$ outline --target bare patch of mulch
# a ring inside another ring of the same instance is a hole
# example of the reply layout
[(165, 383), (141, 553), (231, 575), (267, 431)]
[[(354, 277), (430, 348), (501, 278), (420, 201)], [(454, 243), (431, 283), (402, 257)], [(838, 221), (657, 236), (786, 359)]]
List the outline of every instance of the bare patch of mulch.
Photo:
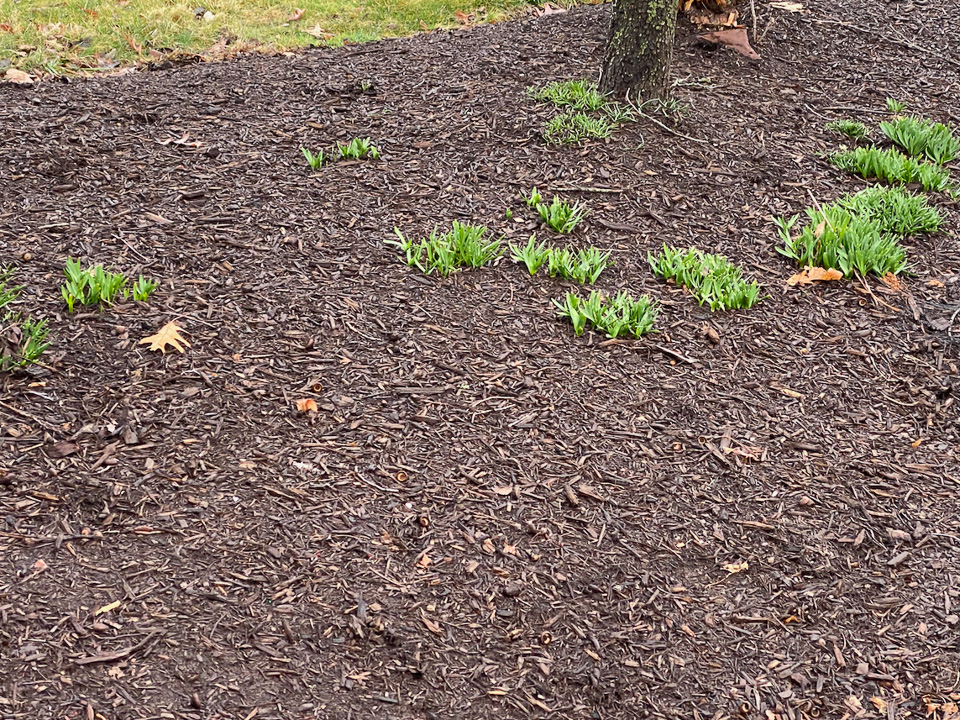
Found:
[[(943, 232), (911, 241), (907, 296), (869, 280), (790, 289), (771, 219), (862, 186), (820, 158), (839, 143), (822, 126), (839, 116), (878, 121), (887, 95), (935, 118), (960, 123), (957, 49), (942, 42), (960, 28), (946, 4), (816, 1), (799, 15), (758, 4), (759, 62), (678, 37), (675, 94), (692, 109), (684, 120), (631, 124), (606, 143), (548, 149), (537, 135), (550, 110), (527, 99), (524, 88), (556, 79), (597, 75), (608, 10), (593, 7), (500, 25), (352, 47), (21, 89), (4, 87), (0, 113), (0, 250), (20, 271), (25, 309), (51, 318), (54, 344), (41, 369), (2, 378), (0, 462), (0, 719), (17, 718), (860, 718), (951, 717), (960, 687), (960, 475), (957, 456), (958, 208), (943, 196), (935, 201), (949, 216)], [(613, 344), (590, 334), (576, 340), (550, 305), (567, 287), (542, 275), (531, 279), (509, 261), (442, 280), (412, 272), (384, 242), (396, 227), (413, 236), (458, 219), (479, 222), (522, 242), (538, 225), (516, 196), (532, 186), (590, 204), (591, 214), (571, 242), (610, 248), (616, 260), (599, 287), (650, 293), (664, 304), (657, 336)], [(650, 274), (645, 255), (665, 241), (727, 253), (764, 284), (769, 297), (753, 311), (711, 314)], [(151, 303), (67, 316), (57, 296), (67, 255), (164, 279)], [(299, 152), (356, 136), (373, 138), (384, 158), (308, 171)], [(160, 356), (136, 343), (171, 319), (186, 329), (192, 347)], [(315, 399), (316, 414), (296, 412), (302, 399)]]

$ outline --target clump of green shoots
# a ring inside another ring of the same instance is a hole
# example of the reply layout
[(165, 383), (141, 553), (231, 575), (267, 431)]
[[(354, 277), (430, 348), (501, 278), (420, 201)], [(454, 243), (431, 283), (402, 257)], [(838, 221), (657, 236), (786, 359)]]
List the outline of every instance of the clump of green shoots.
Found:
[(585, 110), (594, 111), (602, 109), (606, 103), (604, 96), (599, 92), (595, 83), (585, 80), (569, 80), (565, 81), (552, 82), (541, 88), (528, 90), (529, 94), (537, 101), (551, 103), (559, 107), (567, 107), (577, 110)]
[(369, 137), (367, 138), (355, 138), (344, 144), (338, 143), (336, 149), (341, 159), (363, 159), (369, 156), (371, 159), (378, 159), (380, 155), (378, 148), (374, 145)]
[(594, 247), (576, 252), (566, 248), (553, 248), (544, 243), (537, 243), (534, 234), (525, 246), (510, 245), (513, 260), (524, 265), (532, 276), (546, 264), (550, 276), (573, 280), (582, 284), (587, 283), (594, 284), (604, 270), (611, 264), (609, 252), (605, 253)]
[(487, 232), (486, 227), (460, 223), (454, 220), (451, 231), (440, 235), (435, 227), (429, 237), (414, 241), (404, 236), (398, 228), (394, 229), (399, 240), (387, 240), (388, 244), (398, 247), (405, 255), (405, 260), (409, 266), (418, 268), (428, 275), (435, 271), (444, 277), (461, 267), (478, 268), (488, 263), (502, 254), (501, 239), (486, 241), (485, 236)]
[[(84, 269), (79, 260), (68, 258), (64, 270), (66, 281), (61, 287), (61, 294), (68, 308), (68, 312), (73, 313), (76, 305), (88, 306), (92, 305), (109, 306), (119, 297), (128, 298), (130, 293), (126, 286), (129, 279), (122, 273), (107, 272), (100, 264)], [(159, 285), (155, 282), (140, 275), (133, 288), (133, 296), (135, 300), (146, 301)]]
[(926, 191), (947, 191), (951, 186), (948, 171), (940, 166), (908, 157), (894, 149), (880, 150), (874, 147), (859, 147), (854, 149), (836, 152), (830, 157), (830, 161), (841, 170), (854, 173), (866, 178), (875, 178), (893, 185), (918, 184)]
[(559, 277), (575, 281), (582, 284), (587, 283), (594, 284), (604, 269), (610, 265), (609, 252), (605, 253), (594, 247), (589, 248), (575, 252), (567, 248), (560, 249), (550, 248), (547, 255), (547, 261), (548, 271), (551, 277)]
[(131, 293), (135, 301), (144, 302), (152, 295), (159, 285), (155, 280), (149, 279), (141, 275), (133, 285)]
[(582, 112), (566, 113), (555, 116), (544, 125), (542, 132), (543, 137), (548, 144), (572, 144), (591, 139), (604, 139), (610, 136), (615, 128), (614, 124), (605, 118), (594, 118)]
[(346, 143), (337, 143), (333, 150), (327, 151), (320, 149), (315, 154), (307, 148), (301, 146), (301, 151), (312, 170), (320, 170), (324, 165), (346, 159), (358, 160), (367, 158), (376, 159), (380, 157), (379, 149), (373, 144), (370, 138), (355, 138)]
[(535, 208), (543, 221), (548, 227), (558, 233), (565, 234), (571, 233), (576, 227), (588, 214), (588, 209), (579, 202), (572, 205), (556, 196), (554, 196), (552, 203), (548, 205), (540, 203)]
[(906, 104), (901, 101), (897, 100), (893, 98), (886, 98), (886, 105), (889, 112), (893, 114), (898, 114), (906, 111)]
[(0, 269), (0, 321), (0, 371), (25, 367), (36, 362), (49, 345), (46, 341), (49, 332), (46, 321), (23, 316), (19, 313), (7, 309), (10, 304), (19, 297), (22, 286), (8, 287), (8, 282), (13, 274), (13, 269)]
[(526, 246), (510, 245), (511, 256), (514, 261), (525, 265), (530, 275), (534, 275), (547, 260), (550, 253), (550, 248), (544, 243), (537, 243), (535, 235), (531, 235)]
[(954, 160), (960, 152), (960, 142), (948, 126), (925, 119), (912, 116), (902, 116), (890, 121), (880, 122), (880, 128), (889, 139), (913, 157), (924, 157), (941, 165)]
[(330, 156), (323, 150), (318, 150), (316, 154), (312, 153), (308, 148), (301, 147), (301, 150), (309, 165), (314, 170), (318, 170), (326, 163), (330, 160)]
[(724, 256), (705, 253), (696, 248), (682, 250), (664, 244), (661, 256), (648, 255), (648, 260), (655, 273), (666, 280), (671, 280), (688, 289), (701, 305), (708, 304), (711, 310), (748, 309), (760, 299), (760, 287), (758, 283), (744, 280), (742, 271)]
[(623, 335), (631, 335), (636, 338), (653, 331), (658, 311), (658, 305), (645, 294), (636, 300), (621, 290), (616, 296), (610, 298), (594, 289), (586, 299), (568, 291), (563, 301), (553, 300), (560, 316), (569, 319), (572, 323), (575, 335), (581, 336), (588, 323), (611, 338), (615, 339)]
[(855, 141), (865, 140), (870, 134), (870, 129), (862, 122), (844, 119), (829, 122), (826, 126), (827, 130), (843, 135)]
[(564, 234), (572, 232), (581, 221), (585, 218), (589, 211), (585, 205), (578, 203), (572, 205), (556, 196), (550, 204), (545, 203), (541, 194), (535, 186), (528, 194), (520, 193), (527, 206), (536, 210), (545, 224), (556, 232)]
[(943, 218), (937, 209), (929, 205), (926, 197), (895, 187), (873, 186), (854, 194), (845, 196), (838, 201), (839, 205), (854, 214), (873, 223), (881, 234), (891, 233), (896, 235), (907, 236), (922, 232), (935, 232), (939, 227)]
[(792, 229), (800, 216), (794, 216), (788, 220), (783, 218), (776, 219), (784, 246), (777, 251), (794, 260), (800, 268), (811, 266), (837, 270), (848, 278), (858, 273), (862, 276), (872, 273), (881, 277), (889, 273), (897, 274), (906, 268), (906, 252), (894, 236), (888, 233), (881, 233), (876, 222), (868, 217), (853, 213), (845, 207), (837, 204), (806, 209), (809, 222), (798, 235), (792, 235)]

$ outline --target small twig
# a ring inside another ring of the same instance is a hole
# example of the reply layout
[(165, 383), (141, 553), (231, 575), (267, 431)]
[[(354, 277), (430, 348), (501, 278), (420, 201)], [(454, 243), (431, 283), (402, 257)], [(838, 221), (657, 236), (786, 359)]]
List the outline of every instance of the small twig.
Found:
[(569, 187), (557, 187), (552, 189), (557, 191), (570, 192), (583, 192), (606, 193), (617, 194), (629, 191), (629, 189), (615, 188), (585, 187), (587, 186), (571, 186)]
[(753, 38), (755, 43), (758, 43), (757, 22), (757, 16), (756, 11), (755, 0), (750, 0), (751, 13), (752, 17), (753, 31)]
[(634, 108), (639, 115), (651, 121), (668, 132), (681, 138), (694, 142), (705, 144), (710, 144), (709, 140), (695, 138), (676, 131), (670, 128), (656, 119), (648, 115), (640, 110), (639, 107), (634, 106)]
[(700, 363), (695, 360), (680, 354), (670, 349), (663, 346), (654, 344), (653, 347), (660, 351), (662, 353), (678, 361), (693, 365), (699, 365)]

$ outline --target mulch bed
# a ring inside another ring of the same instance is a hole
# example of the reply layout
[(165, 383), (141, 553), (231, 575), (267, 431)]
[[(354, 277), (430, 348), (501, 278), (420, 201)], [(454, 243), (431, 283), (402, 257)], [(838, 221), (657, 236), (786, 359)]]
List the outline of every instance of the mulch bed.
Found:
[[(794, 289), (770, 219), (864, 186), (832, 169), (820, 155), (840, 143), (822, 127), (839, 116), (879, 121), (887, 95), (937, 119), (960, 123), (960, 51), (942, 40), (960, 35), (960, 22), (948, 3), (815, 3), (796, 15), (759, 5), (760, 62), (701, 46), (687, 30), (678, 39), (674, 74), (689, 117), (628, 125), (606, 143), (545, 148), (537, 133), (552, 111), (524, 96), (527, 86), (598, 73), (608, 8), (586, 7), (549, 17), (277, 58), (257, 57), (26, 89), (0, 87), (0, 251), (19, 268), (26, 309), (50, 318), (54, 343), (41, 368), (2, 377), (0, 459), (0, 718), (669, 718), (948, 717), (960, 686), (960, 484), (956, 406), (960, 254), (956, 242), (957, 206), (941, 195), (945, 230), (910, 242), (914, 276), (898, 294), (871, 280)], [(410, 270), (385, 243), (395, 226), (416, 237), (458, 219), (483, 223), (517, 242), (544, 231), (516, 198), (532, 186), (590, 204), (591, 214), (571, 242), (610, 248), (616, 260), (598, 286), (651, 294), (663, 304), (658, 335), (612, 344), (593, 334), (576, 339), (550, 306), (569, 286), (508, 262), (442, 280)], [(752, 311), (712, 314), (650, 273), (645, 255), (665, 241), (726, 253), (764, 284), (768, 298)], [(66, 316), (57, 291), (67, 255), (164, 279), (150, 303)], [(298, 148), (372, 136), (384, 157), (308, 171)], [(151, 353), (136, 342), (175, 318), (193, 343), (184, 355)], [(318, 414), (298, 414), (296, 400), (314, 398)]]

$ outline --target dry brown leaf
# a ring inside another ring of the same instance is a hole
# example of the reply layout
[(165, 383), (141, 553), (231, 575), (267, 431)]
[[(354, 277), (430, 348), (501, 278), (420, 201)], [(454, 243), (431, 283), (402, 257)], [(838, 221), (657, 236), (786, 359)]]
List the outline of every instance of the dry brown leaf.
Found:
[(301, 8), (295, 8), (294, 10), (288, 18), (288, 22), (294, 22), (299, 20), (304, 16), (305, 10)]
[(432, 632), (436, 634), (442, 634), (441, 626), (437, 623), (431, 620), (425, 616), (422, 616), (422, 620), (425, 626)]
[(946, 286), (941, 280), (936, 279), (932, 279), (926, 282), (927, 286), (941, 288)]
[(49, 566), (47, 564), (43, 559), (39, 559), (33, 564), (32, 569), (38, 573), (47, 570)]
[(0, 23), (0, 32), (13, 33), (13, 26), (8, 23)]
[(462, 24), (469, 24), (475, 15), (466, 13), (460, 10), (455, 10), (454, 14), (458, 22)]
[(154, 351), (159, 351), (165, 354), (168, 345), (176, 349), (181, 353), (185, 353), (184, 346), (190, 347), (190, 343), (185, 340), (180, 333), (182, 329), (172, 321), (162, 327), (156, 334), (146, 337), (139, 341), (139, 344), (149, 344), (149, 350)]
[(331, 39), (333, 36), (333, 34), (328, 32), (318, 24), (312, 28), (303, 31), (317, 38), (323, 40)]
[(843, 275), (837, 269), (826, 269), (818, 267), (807, 267), (787, 280), (787, 284), (791, 286), (812, 284), (815, 281), (832, 281), (842, 279)]
[(6, 70), (4, 77), (6, 82), (19, 85), (31, 85), (34, 81), (33, 77), (27, 73), (14, 68), (10, 68)]
[[(699, 36), (700, 39), (713, 43), (726, 46), (732, 48), (745, 57), (752, 59), (760, 59), (760, 55), (753, 49), (749, 42), (745, 28), (734, 28), (727, 30), (720, 30), (712, 32)], [(732, 24), (729, 18), (727, 21), (719, 24), (726, 25)], [(731, 19), (735, 22), (735, 17)], [(731, 11), (730, 15), (734, 15)]]
[(318, 407), (316, 403), (313, 399), (308, 398), (306, 399), (301, 399), (296, 401), (296, 407), (298, 411), (302, 413), (313, 412), (318, 412)]

